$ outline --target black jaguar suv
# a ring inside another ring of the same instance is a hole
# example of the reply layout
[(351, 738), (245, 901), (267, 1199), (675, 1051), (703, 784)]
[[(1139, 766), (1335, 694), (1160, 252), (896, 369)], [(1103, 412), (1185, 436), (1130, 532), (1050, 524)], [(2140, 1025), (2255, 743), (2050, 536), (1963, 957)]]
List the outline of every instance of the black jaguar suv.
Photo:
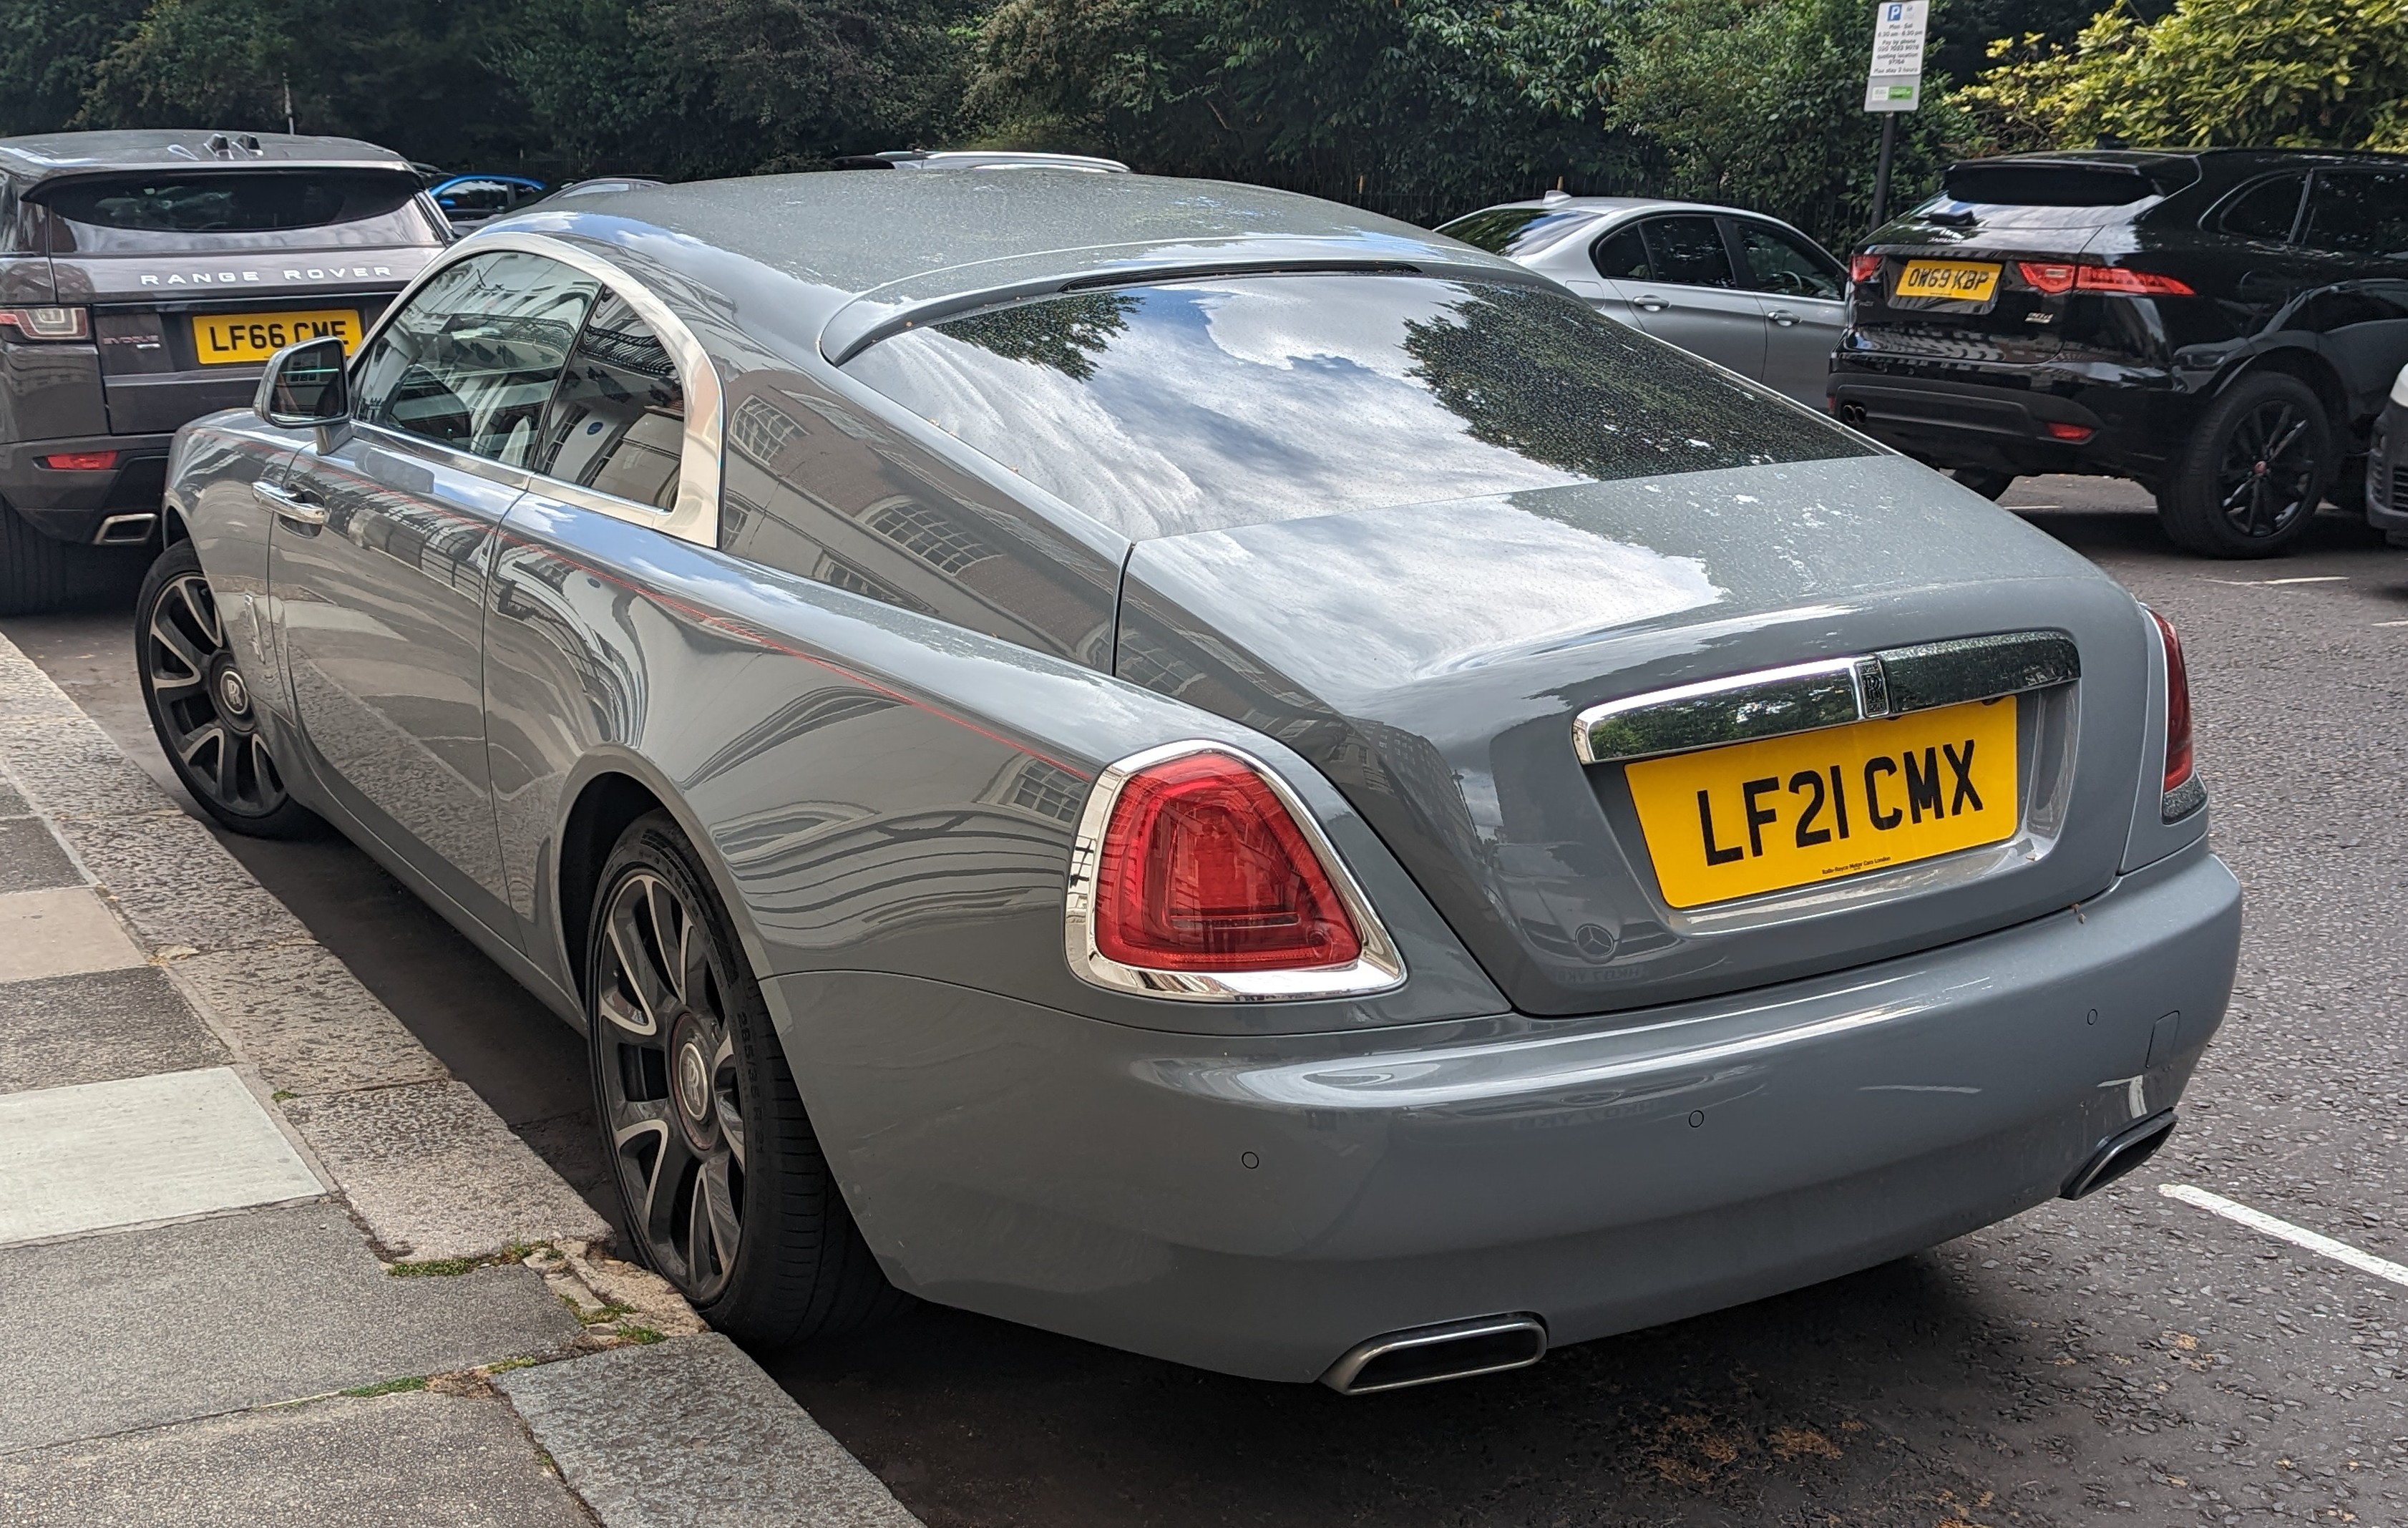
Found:
[(351, 345), (451, 237), (407, 160), (371, 144), (332, 137), (144, 130), (0, 138), (0, 613), (26, 613), (57, 602), (113, 546), (137, 547), (153, 541), (173, 431), (193, 417), (249, 402), (265, 357), (293, 339), (339, 334)]
[(2021, 473), (2067, 472), (2131, 477), (2154, 490), (2166, 532), (2188, 550), (2221, 558), (2272, 555), (2299, 539), (2327, 496), (2347, 511), (2362, 508), (2370, 431), (2408, 353), (2408, 155), (2239, 149), (2051, 152), (1961, 162), (1944, 173), (1942, 194), (1878, 230), (1851, 261), (1850, 311), (1828, 382), (1838, 417), (1995, 497)]

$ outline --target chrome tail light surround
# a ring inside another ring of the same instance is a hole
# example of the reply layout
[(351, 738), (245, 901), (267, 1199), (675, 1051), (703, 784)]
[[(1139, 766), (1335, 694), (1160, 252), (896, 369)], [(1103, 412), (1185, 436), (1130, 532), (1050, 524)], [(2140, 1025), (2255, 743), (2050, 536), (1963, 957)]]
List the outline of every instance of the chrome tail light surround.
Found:
[[(1251, 1002), (1360, 997), (1401, 986), (1407, 974), (1400, 953), (1361, 887), (1309, 808), (1278, 772), (1242, 749), (1209, 740), (1189, 739), (1152, 747), (1120, 759), (1100, 771), (1088, 796), (1073, 843), (1065, 904), (1065, 954), (1073, 973), (1093, 986), (1140, 995), (1188, 1002)], [(1094, 925), (1102, 850), (1122, 791), (1132, 778), (1157, 766), (1203, 752), (1232, 758), (1257, 775), (1285, 809), (1344, 906), (1361, 944), (1360, 955), (1348, 965), (1212, 973), (1164, 970), (1128, 965), (1106, 956), (1096, 946)]]

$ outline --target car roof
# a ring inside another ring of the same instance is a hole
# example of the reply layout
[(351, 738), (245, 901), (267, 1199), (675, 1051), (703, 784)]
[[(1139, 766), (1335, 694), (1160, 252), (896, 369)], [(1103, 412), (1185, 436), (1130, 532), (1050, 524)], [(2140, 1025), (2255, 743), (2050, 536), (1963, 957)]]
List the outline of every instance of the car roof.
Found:
[[(689, 239), (821, 287), (916, 303), (959, 294), (1146, 269), (1197, 270), (1310, 262), (1474, 267), (1520, 282), (1523, 268), (1417, 226), (1316, 198), (1235, 182), (1019, 167), (1008, 171), (906, 174), (830, 171), (694, 182), (547, 202), (485, 227), (585, 238), (601, 245), (637, 245), (673, 267), (675, 240)], [(669, 242), (649, 238), (646, 227), (675, 236)]]
[(494, 181), (543, 189), (545, 183), (538, 180), (522, 175), (480, 172), (465, 172), (449, 175), (427, 188), (431, 194), (459, 184), (473, 181)]
[(2350, 150), (2262, 147), (2200, 147), (2178, 149), (2104, 149), (2034, 151), (2014, 154), (1992, 156), (1959, 162), (1964, 164), (2026, 161), (2128, 166), (2143, 168), (2212, 161), (2228, 164), (2238, 162), (2277, 166), (2313, 163), (2408, 165), (2408, 154)]
[(410, 171), (409, 162), (394, 151), (357, 139), (300, 135), (229, 133), (192, 129), (135, 129), (43, 134), (0, 138), (0, 169), (22, 180), (39, 181), (73, 175), (127, 169), (369, 167)]
[(1531, 198), (1485, 206), (1463, 216), (1502, 209), (1574, 210), (1601, 214), (1641, 211), (1680, 211), (1748, 217), (1781, 223), (1779, 218), (1745, 208), (1666, 198), (1628, 196), (1564, 196)]

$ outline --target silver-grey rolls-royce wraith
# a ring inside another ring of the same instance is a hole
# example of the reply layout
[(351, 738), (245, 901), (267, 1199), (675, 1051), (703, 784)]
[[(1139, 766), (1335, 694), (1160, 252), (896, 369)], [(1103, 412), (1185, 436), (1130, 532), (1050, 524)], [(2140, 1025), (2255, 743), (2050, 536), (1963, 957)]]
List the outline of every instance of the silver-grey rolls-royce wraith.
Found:
[(770, 178), (604, 195), (502, 220), (443, 253), (347, 357), (333, 339), (282, 351), (250, 412), (212, 415), (179, 436), (167, 494), (173, 532), (137, 615), (143, 679), (163, 743), (208, 811), (255, 833), (333, 821), (590, 1036), (596, 1101), (637, 1250), (736, 1335), (777, 1343), (874, 1318), (912, 1295), (1214, 1369), (1363, 1391), (1529, 1362), (1544, 1348), (1739, 1302), (1897, 1257), (2126, 1173), (2154, 1148), (2227, 1003), (2239, 936), (2237, 884), (2210, 851), (2172, 630), (2081, 558), (1964, 489), (1803, 408), (1596, 313), (1537, 272), (1416, 228), (1305, 198), (1227, 184), (1019, 168)]

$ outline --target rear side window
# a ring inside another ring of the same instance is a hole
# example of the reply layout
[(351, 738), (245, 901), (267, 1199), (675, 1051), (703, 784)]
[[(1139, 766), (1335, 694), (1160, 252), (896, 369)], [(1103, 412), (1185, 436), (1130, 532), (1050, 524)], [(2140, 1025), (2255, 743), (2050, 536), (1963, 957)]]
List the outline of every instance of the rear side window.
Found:
[(2295, 226), (2300, 197), (2306, 182), (2304, 175), (2280, 176), (2247, 187), (2227, 203), (2215, 221), (2215, 227), (2224, 234), (2274, 242), (2287, 242)]
[(2408, 259), (2408, 171), (2326, 171), (2317, 176), (2311, 194), (2301, 242), (2314, 249), (2341, 253), (2371, 255), (2390, 259)]
[(1655, 281), (1685, 285), (1728, 288), (1738, 287), (1716, 219), (1709, 216), (1682, 216), (1653, 219), (1642, 224)]
[(543, 473), (625, 499), (666, 510), (674, 507), (680, 477), (684, 419), (682, 389), (675, 363), (659, 339), (622, 297), (609, 293), (595, 307), (577, 341), (550, 408), (535, 468)]
[(1474, 213), (1441, 226), (1438, 232), (1494, 253), (1510, 256), (1528, 256), (1552, 246), (1596, 220), (1588, 211), (1538, 208), (1502, 208)]
[(1637, 226), (1625, 229), (1599, 242), (1593, 253), (1594, 262), (1600, 274), (1610, 279), (1626, 279), (1644, 281), (1654, 279), (1644, 239)]
[(1413, 276), (1268, 275), (1126, 288), (1024, 303), (909, 329), (873, 345), (845, 365), (849, 374), (1123, 534), (1139, 539), (1397, 505), (1447, 501), (1594, 481), (1864, 454), (1870, 449), (1824, 417), (1733, 379), (1556, 293)]
[(34, 195), (52, 213), (52, 252), (198, 252), (223, 248), (318, 248), (333, 246), (434, 243), (433, 231), (413, 203), (419, 189), (415, 176), (403, 173), (252, 171), (136, 174), (82, 180), (39, 189)]

